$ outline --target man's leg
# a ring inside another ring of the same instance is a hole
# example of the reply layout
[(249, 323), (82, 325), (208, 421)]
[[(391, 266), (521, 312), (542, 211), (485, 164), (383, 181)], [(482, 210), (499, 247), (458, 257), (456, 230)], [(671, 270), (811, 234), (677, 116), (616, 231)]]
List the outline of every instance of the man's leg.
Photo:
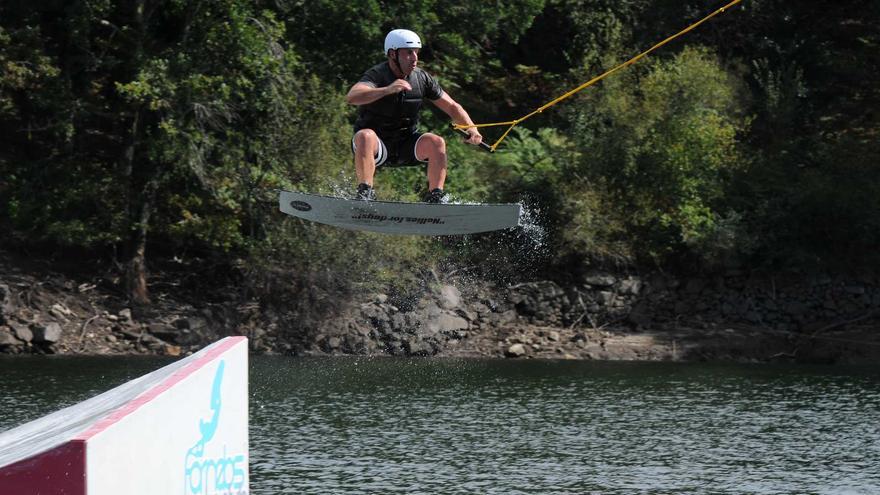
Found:
[(445, 140), (441, 137), (432, 133), (426, 133), (421, 136), (417, 142), (415, 148), (415, 155), (418, 160), (428, 162), (427, 175), (429, 190), (438, 189), (443, 190), (447, 174), (447, 157)]
[(374, 131), (370, 129), (361, 129), (353, 137), (354, 157), (357, 178), (360, 183), (372, 186), (376, 168), (376, 157), (380, 146), (378, 137)]

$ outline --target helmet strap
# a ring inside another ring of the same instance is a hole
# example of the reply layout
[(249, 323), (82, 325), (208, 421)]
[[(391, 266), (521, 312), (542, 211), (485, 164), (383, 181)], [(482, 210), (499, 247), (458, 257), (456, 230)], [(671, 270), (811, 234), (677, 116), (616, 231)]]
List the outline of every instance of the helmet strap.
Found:
[(395, 64), (397, 67), (397, 72), (398, 72), (403, 75), (403, 78), (405, 78), (409, 75), (403, 72), (403, 70), (399, 60), (399, 49), (394, 49), (394, 56), (392, 59)]

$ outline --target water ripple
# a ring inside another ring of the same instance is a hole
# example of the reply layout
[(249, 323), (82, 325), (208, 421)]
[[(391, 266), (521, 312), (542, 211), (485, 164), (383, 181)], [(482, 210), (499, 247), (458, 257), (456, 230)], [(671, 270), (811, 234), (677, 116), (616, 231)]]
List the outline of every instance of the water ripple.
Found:
[(252, 488), (254, 493), (737, 493), (875, 493), (880, 485), (880, 436), (875, 425), (880, 424), (880, 377), (876, 370), (857, 370), (732, 366), (418, 360), (277, 360), (262, 361), (251, 379), (258, 385), (264, 372), (269, 383), (255, 386), (254, 397), (261, 405), (252, 419)]

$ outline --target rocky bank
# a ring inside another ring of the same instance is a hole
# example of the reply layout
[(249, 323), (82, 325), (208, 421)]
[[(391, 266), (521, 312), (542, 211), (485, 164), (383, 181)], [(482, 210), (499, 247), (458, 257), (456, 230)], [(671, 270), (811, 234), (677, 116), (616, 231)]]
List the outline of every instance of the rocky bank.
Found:
[(39, 263), (22, 256), (0, 251), (0, 354), (187, 354), (225, 335), (247, 335), (254, 352), (299, 355), (358, 354), (365, 355), (681, 361), (705, 360), (763, 362), (776, 360), (833, 363), (880, 363), (880, 282), (875, 276), (837, 277), (827, 275), (761, 276), (734, 271), (716, 277), (682, 279), (666, 274), (635, 275), (597, 272), (564, 287), (552, 281), (534, 281), (507, 286), (433, 276), (419, 293), (402, 296), (379, 293), (354, 295), (307, 316), (290, 300), (261, 301), (250, 298), (231, 284), (223, 286), (189, 285), (186, 271), (152, 276), (153, 303), (147, 307), (129, 307), (111, 270), (64, 271), (51, 263)]

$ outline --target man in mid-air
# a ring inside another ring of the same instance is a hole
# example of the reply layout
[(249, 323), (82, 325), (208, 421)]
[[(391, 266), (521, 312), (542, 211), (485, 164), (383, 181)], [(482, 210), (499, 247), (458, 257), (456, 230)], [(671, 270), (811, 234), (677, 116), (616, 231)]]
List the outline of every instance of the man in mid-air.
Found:
[[(354, 128), (352, 147), (358, 181), (357, 199), (374, 200), (373, 178), (377, 167), (415, 165), (419, 162), (427, 162), (428, 192), (424, 198), (424, 202), (435, 203), (445, 202), (444, 185), (447, 173), (447, 157), (445, 140), (437, 134), (420, 132), (417, 127), (422, 103), (426, 98), (450, 117), (455, 124), (474, 125), (468, 113), (444, 91), (432, 76), (417, 66), (419, 51), (423, 44), (417, 34), (406, 29), (395, 29), (387, 34), (384, 45), (385, 61), (370, 68), (348, 92), (346, 101), (360, 108)], [(468, 127), (466, 142), (478, 146), (483, 138), (476, 127)]]

